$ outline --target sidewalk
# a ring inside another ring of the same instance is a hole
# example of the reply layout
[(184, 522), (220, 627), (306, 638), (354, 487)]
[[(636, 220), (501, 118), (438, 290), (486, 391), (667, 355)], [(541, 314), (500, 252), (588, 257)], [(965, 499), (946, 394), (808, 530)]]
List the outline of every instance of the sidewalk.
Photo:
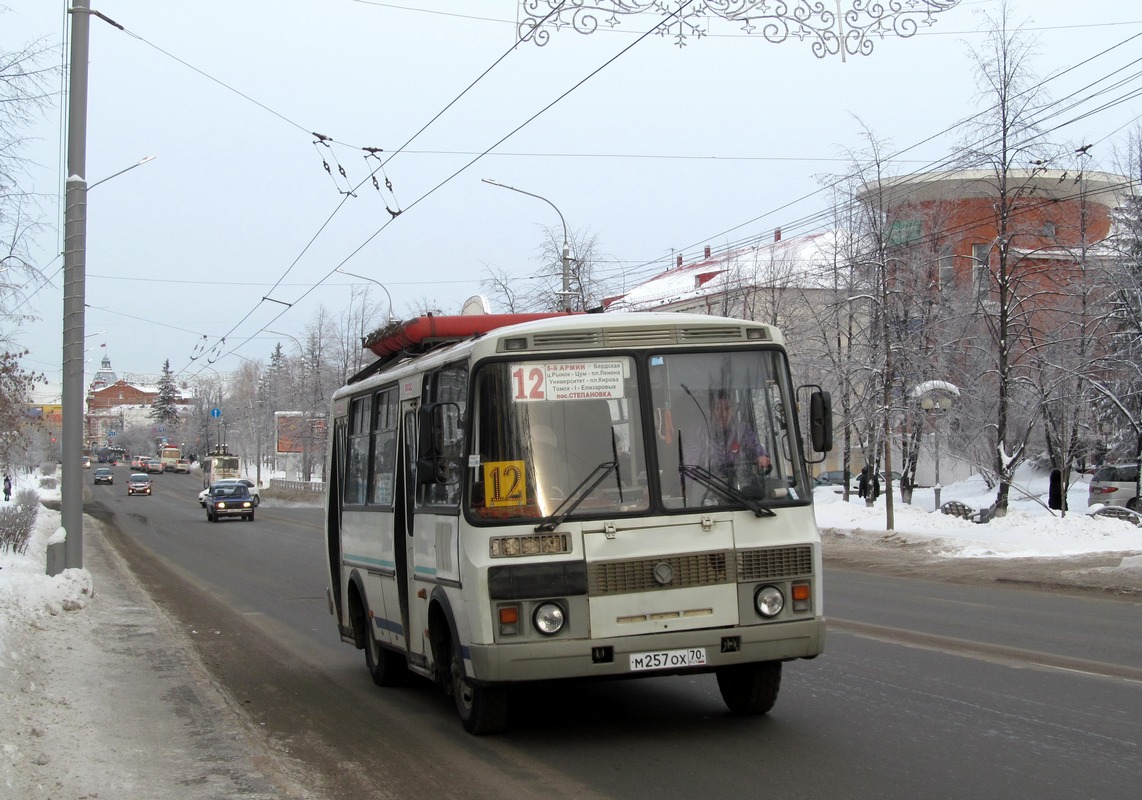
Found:
[[(0, 796), (15, 798), (67, 798), (219, 800), (226, 798), (312, 798), (287, 773), (285, 763), (248, 732), (211, 682), (182, 635), (138, 585), (112, 548), (103, 539), (99, 523), (86, 516), (84, 564), (93, 585), (46, 613), (10, 624), (0, 639), (5, 644), (0, 656)], [(85, 572), (75, 571), (81, 583)]]

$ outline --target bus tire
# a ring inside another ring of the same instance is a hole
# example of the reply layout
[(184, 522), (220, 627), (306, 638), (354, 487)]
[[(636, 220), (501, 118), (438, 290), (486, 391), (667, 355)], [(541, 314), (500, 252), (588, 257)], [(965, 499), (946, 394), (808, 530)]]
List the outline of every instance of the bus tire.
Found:
[(402, 685), (407, 677), (407, 663), (403, 655), (381, 646), (371, 632), (366, 632), (365, 650), (366, 662), (369, 671), (375, 684), (381, 687), (390, 687)]
[(507, 720), (507, 688), (502, 686), (481, 686), (472, 684), (465, 674), (460, 647), (454, 640), (450, 648), (451, 682), (451, 690), (459, 717), (466, 731), (474, 735), (483, 735), (499, 733), (504, 730)]
[(779, 692), (782, 666), (781, 661), (772, 661), (721, 667), (716, 670), (717, 683), (724, 702), (732, 714), (740, 715), (762, 715), (771, 710), (775, 703)]

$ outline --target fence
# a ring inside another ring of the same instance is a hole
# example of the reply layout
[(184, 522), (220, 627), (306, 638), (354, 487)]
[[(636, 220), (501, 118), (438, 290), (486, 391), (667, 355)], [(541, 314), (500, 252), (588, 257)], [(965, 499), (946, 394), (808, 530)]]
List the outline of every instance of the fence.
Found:
[(324, 482), (310, 481), (297, 481), (272, 478), (269, 484), (271, 490), (306, 492), (321, 494), (325, 492), (325, 486)]

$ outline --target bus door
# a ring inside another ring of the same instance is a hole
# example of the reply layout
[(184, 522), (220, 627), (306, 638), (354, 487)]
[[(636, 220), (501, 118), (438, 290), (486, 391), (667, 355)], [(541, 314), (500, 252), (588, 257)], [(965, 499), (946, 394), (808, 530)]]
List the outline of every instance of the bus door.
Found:
[(412, 654), (423, 654), (422, 637), (414, 634), (410, 626), (410, 588), (412, 579), (409, 567), (412, 544), (412, 527), (414, 503), (416, 443), (415, 410), (418, 402), (416, 398), (405, 400), (402, 386), (401, 415), (398, 454), (396, 492), (393, 507), (393, 547), (401, 622), (404, 633), (406, 651), (413, 662), (422, 660)]
[[(406, 445), (403, 450), (406, 460), (408, 530), (407, 565), (409, 599), (410, 651), (426, 656), (429, 646), (427, 638), (429, 601), (435, 586), (459, 587), (459, 506), (462, 474), (461, 461), (464, 450), (464, 411), (466, 407), (468, 365), (449, 365), (426, 376), (420, 408), (410, 404), (404, 411)], [(458, 624), (464, 625), (458, 609), (454, 609)], [(433, 443), (427, 448), (421, 445), (428, 441)]]

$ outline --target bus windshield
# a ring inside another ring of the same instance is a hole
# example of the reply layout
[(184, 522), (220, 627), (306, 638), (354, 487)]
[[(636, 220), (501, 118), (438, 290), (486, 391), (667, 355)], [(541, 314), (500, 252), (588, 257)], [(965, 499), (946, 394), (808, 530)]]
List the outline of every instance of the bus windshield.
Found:
[(597, 356), (585, 359), (493, 363), (480, 368), (475, 380), (474, 449), (480, 463), (469, 470), (469, 504), (473, 519), (542, 519), (572, 508), (575, 516), (642, 512), (649, 508), (645, 450), (639, 411), (639, 393), (633, 358)]
[(782, 356), (777, 350), (741, 350), (732, 352), (663, 354), (650, 357), (651, 400), (655, 417), (657, 459), (661, 472), (663, 505), (668, 509), (734, 504), (743, 498), (753, 498), (767, 505), (807, 498), (806, 479), (791, 427), (794, 422), (786, 412), (796, 407)]
[(653, 506), (667, 512), (703, 507), (747, 508), (763, 514), (770, 505), (807, 501), (806, 478), (786, 410), (795, 407), (781, 351), (747, 350), (651, 354), (644, 363), (649, 386), (641, 389), (637, 361), (631, 356), (594, 356), (582, 359), (502, 362), (481, 366), (475, 378), (473, 433), (474, 458), (469, 463), (469, 510), (475, 522), (541, 520), (548, 527), (553, 519), (647, 513)]

